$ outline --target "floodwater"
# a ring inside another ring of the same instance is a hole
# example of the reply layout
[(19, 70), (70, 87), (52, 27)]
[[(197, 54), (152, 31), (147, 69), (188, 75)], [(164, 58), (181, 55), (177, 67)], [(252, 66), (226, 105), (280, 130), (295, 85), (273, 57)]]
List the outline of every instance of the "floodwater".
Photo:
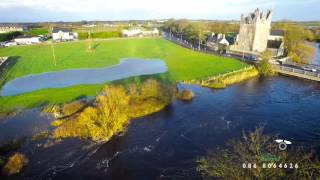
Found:
[[(49, 148), (32, 150), (27, 146), (21, 150), (29, 157), (29, 164), (20, 175), (14, 178), (19, 179), (140, 179), (200, 179), (201, 177), (196, 171), (196, 160), (211, 150), (225, 145), (228, 140), (241, 137), (242, 130), (252, 130), (258, 126), (265, 126), (265, 133), (292, 141), (292, 147), (302, 146), (319, 150), (320, 144), (320, 83), (287, 77), (280, 76), (272, 78), (255, 78), (222, 90), (214, 90), (197, 86), (179, 84), (179, 89), (193, 89), (196, 98), (190, 102), (176, 101), (160, 112), (145, 117), (132, 120), (126, 132), (113, 138), (105, 144), (95, 144), (91, 142), (77, 139), (64, 140)], [(13, 116), (12, 123), (17, 126), (10, 126), (13, 133), (20, 129), (31, 128), (19, 118)], [(29, 124), (35, 119), (29, 116)], [(0, 131), (0, 137), (4, 133)]]
[(120, 64), (103, 68), (77, 69), (66, 70), (57, 72), (51, 72), (34, 75), (30, 75), (15, 79), (6, 83), (3, 87), (0, 93), (1, 96), (9, 96), (16, 95), (42, 89), (55, 88), (60, 88), (77, 85), (86, 84), (97, 84), (106, 82), (135, 76), (156, 74), (165, 72), (167, 71), (167, 67), (164, 61), (158, 60), (127, 59), (121, 59)]

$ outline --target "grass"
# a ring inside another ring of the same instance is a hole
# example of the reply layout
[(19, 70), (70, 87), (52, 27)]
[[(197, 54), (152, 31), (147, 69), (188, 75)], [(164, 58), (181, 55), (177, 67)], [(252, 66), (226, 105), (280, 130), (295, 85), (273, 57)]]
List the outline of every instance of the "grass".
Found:
[[(9, 70), (3, 72), (1, 76), (0, 85), (8, 81), (16, 78), (31, 74), (37, 74), (52, 71), (60, 71), (66, 69), (103, 67), (118, 64), (121, 58), (136, 57), (134, 58), (160, 59), (164, 60), (168, 67), (168, 77), (171, 81), (175, 81), (197, 79), (203, 79), (210, 76), (221, 74), (246, 67), (246, 64), (234, 59), (204, 54), (186, 49), (160, 38), (139, 38), (135, 39), (116, 39), (95, 41), (96, 50), (92, 53), (86, 53), (87, 43), (83, 41), (55, 44), (55, 50), (57, 62), (56, 67), (53, 59), (51, 46), (46, 44), (30, 46), (25, 46), (5, 48), (0, 48), (0, 56), (13, 56), (19, 59), (15, 63)], [(84, 85), (58, 89), (51, 89), (36, 91), (31, 93), (8, 97), (0, 97), (0, 111), (6, 111), (15, 107), (28, 108), (36, 107), (45, 104), (51, 104), (69, 102), (83, 96), (91, 96), (97, 94), (103, 86), (103, 84), (98, 85)]]
[(45, 35), (49, 34), (49, 33), (48, 29), (42, 28), (33, 28), (29, 29), (29, 31), (25, 34), (35, 36), (41, 35)]
[[(122, 36), (122, 32), (120, 31), (108, 31), (104, 32), (91, 32), (91, 38), (93, 39), (97, 39), (101, 38), (99, 39), (111, 38), (120, 37)], [(84, 39), (88, 39), (88, 32), (80, 32), (78, 33), (79, 35), (79, 39), (83, 40)]]

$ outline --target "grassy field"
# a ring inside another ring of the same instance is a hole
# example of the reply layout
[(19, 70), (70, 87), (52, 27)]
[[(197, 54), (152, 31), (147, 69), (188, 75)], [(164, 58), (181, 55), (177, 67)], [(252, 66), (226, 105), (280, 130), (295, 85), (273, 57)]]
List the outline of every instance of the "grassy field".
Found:
[(34, 36), (43, 35), (47, 35), (49, 33), (47, 29), (43, 28), (30, 28), (32, 29), (28, 29), (30, 30), (25, 34)]
[[(78, 68), (86, 68), (103, 67), (113, 65), (119, 63), (120, 58), (126, 58), (130, 57), (141, 58), (155, 58), (164, 60), (167, 64), (169, 71), (167, 74), (168, 79), (174, 81), (196, 79), (200, 79), (219, 74), (221, 74), (248, 66), (240, 61), (228, 58), (214, 56), (192, 51), (179, 46), (160, 38), (145, 38), (141, 39), (119, 39), (95, 41), (94, 44), (96, 48), (94, 52), (88, 53), (86, 50), (87, 42), (83, 41), (55, 44), (55, 53), (57, 61), (56, 67), (52, 55), (52, 50), (50, 45), (23, 46), (19, 47), (0, 48), (0, 56), (14, 56), (15, 60), (8, 71), (3, 71), (1, 75), (0, 85), (8, 81), (16, 78), (30, 74), (36, 74), (51, 71), (57, 71), (65, 69)], [(45, 104), (63, 103), (74, 99), (81, 96), (94, 95), (101, 89), (102, 85), (94, 85), (86, 86), (82, 85), (60, 89), (55, 89), (43, 90), (11, 97), (0, 97), (0, 111), (5, 111), (14, 107), (33, 107)]]

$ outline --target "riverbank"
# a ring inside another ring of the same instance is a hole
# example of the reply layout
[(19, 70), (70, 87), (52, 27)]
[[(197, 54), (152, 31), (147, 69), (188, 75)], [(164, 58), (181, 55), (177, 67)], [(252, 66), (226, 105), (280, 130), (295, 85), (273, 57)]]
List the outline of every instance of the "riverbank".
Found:
[[(7, 71), (1, 71), (1, 77), (0, 84), (4, 85), (6, 82), (26, 75), (60, 71), (67, 69), (94, 68), (111, 66), (119, 63), (121, 58), (131, 57), (135, 57), (143, 59), (162, 59), (166, 64), (169, 72), (158, 76), (163, 76), (172, 82), (195, 79), (202, 79), (205, 77), (221, 74), (246, 67), (249, 65), (235, 59), (210, 55), (190, 50), (160, 38), (144, 38), (142, 39), (121, 39), (94, 41), (96, 48), (93, 53), (86, 53), (86, 42), (84, 41), (55, 44), (56, 66), (52, 56), (52, 50), (50, 45), (27, 46), (3, 48), (0, 49), (0, 56), (7, 56), (11, 57), (9, 67), (5, 67)], [(81, 85), (63, 88), (58, 88), (46, 89), (20, 95), (4, 97), (0, 97), (0, 113), (4, 114), (21, 109), (32, 108), (42, 106), (60, 104), (71, 102), (79, 98), (96, 96), (101, 90), (106, 83), (101, 84), (89, 85)], [(125, 79), (122, 81), (129, 81)]]
[(201, 85), (201, 86), (216, 89), (220, 89), (225, 88), (230, 85), (234, 84), (250, 79), (259, 75), (259, 73), (257, 69), (253, 66), (249, 66), (239, 70), (234, 71), (220, 75), (214, 76), (201, 80), (196, 80), (182, 81), (182, 83), (190, 84)]

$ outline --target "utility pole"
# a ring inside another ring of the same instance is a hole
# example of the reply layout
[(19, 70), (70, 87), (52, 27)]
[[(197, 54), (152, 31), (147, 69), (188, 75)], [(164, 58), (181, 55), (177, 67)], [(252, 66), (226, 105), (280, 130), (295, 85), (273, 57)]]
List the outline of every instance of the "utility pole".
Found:
[[(54, 46), (53, 37), (52, 38), (51, 46), (53, 57), (54, 65), (57, 66), (57, 62), (56, 59)], [(53, 27), (50, 28), (51, 32), (51, 35), (53, 35)]]
[(86, 49), (90, 52), (92, 49), (92, 43), (91, 36), (91, 32), (89, 29), (88, 34), (88, 49)]
[(201, 31), (199, 29), (199, 43), (198, 48), (200, 52), (201, 49)]

